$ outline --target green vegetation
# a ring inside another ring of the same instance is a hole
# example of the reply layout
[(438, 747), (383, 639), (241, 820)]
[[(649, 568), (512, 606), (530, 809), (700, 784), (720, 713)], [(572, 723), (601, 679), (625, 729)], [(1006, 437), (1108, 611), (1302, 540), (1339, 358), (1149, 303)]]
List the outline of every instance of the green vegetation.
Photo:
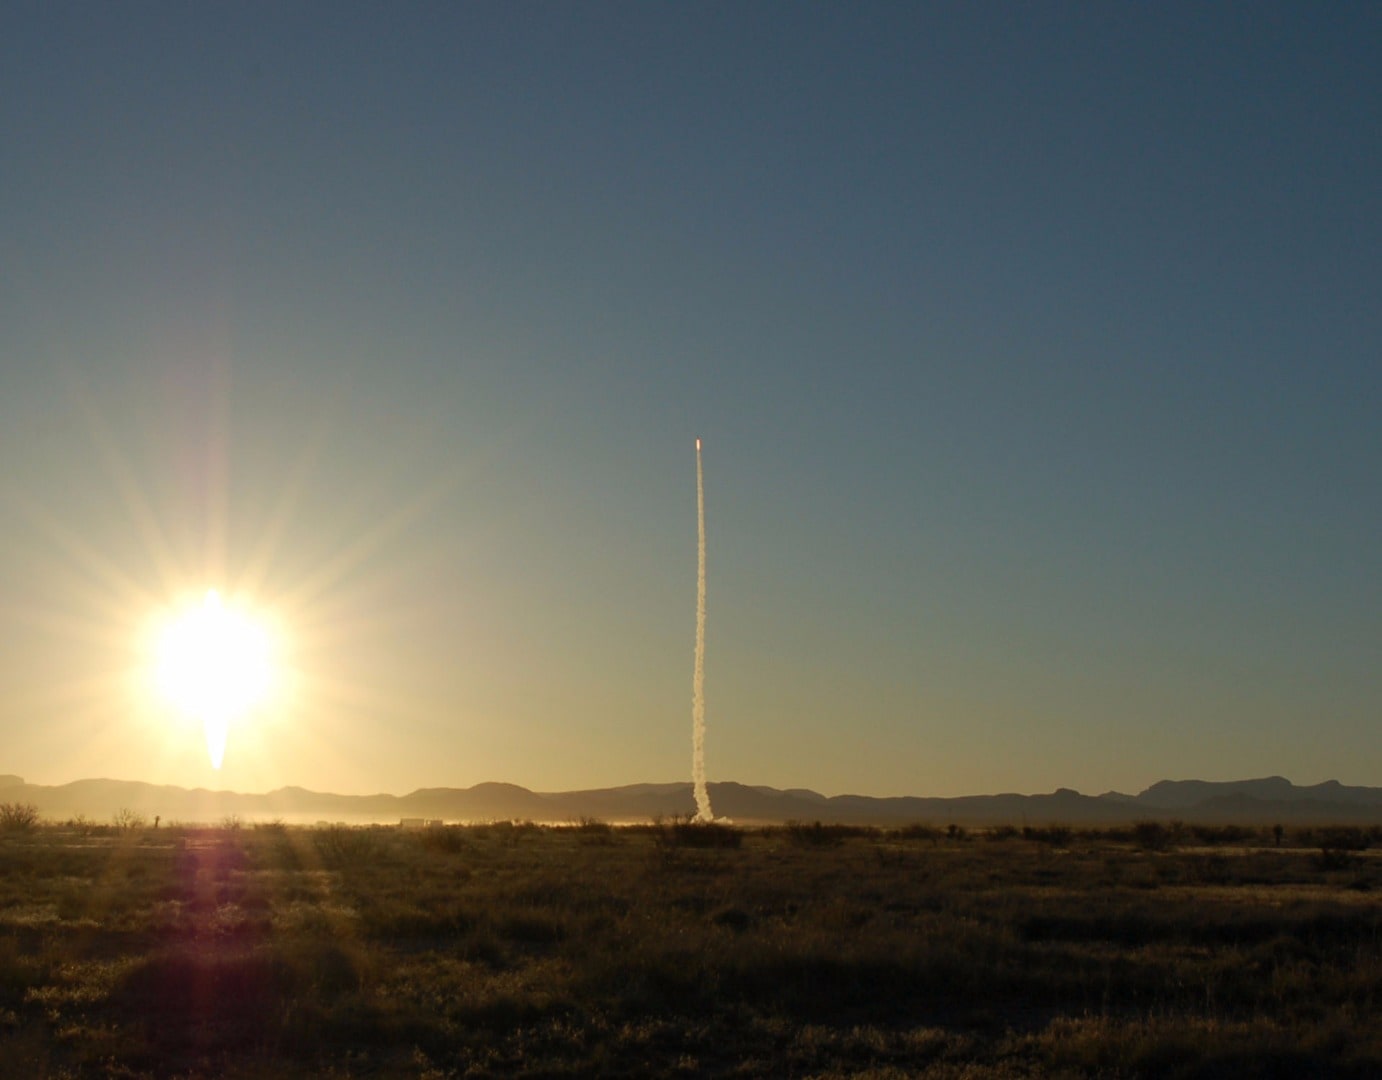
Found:
[(1382, 866), (1369, 831), (1127, 830), (877, 830), (805, 824), (750, 830), (676, 820), (622, 829), (588, 819), (564, 828), (512, 823), (416, 830), (229, 826), (212, 829), (41, 824), (0, 833), (0, 1077), (653, 1075), (1022, 1077), (1295, 1075), (1372, 1076), (1382, 1072), (1382, 905)]

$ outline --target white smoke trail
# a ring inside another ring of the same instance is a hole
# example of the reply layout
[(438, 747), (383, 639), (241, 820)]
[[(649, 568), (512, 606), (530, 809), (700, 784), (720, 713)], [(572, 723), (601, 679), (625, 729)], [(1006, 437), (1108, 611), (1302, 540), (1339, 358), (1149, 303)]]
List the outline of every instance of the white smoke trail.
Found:
[(699, 437), (696, 442), (698, 537), (698, 566), (696, 632), (693, 684), (693, 783), (697, 810), (695, 820), (705, 822), (713, 821), (705, 774), (704, 753), (705, 727), (704, 670), (706, 608), (706, 544), (703, 476), (701, 458), (701, 445)]

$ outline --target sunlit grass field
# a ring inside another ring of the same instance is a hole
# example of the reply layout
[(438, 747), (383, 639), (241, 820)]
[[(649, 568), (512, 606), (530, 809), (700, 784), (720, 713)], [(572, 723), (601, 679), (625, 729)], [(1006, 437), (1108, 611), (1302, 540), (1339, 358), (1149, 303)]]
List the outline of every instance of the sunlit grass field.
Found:
[(858, 829), (804, 825), (748, 830), (675, 821), (617, 829), (593, 820), (558, 828), (514, 823), (421, 830), (282, 827), (154, 828), (126, 819), (125, 827), (45, 824), (0, 832), (0, 1077), (853, 1076), (1382, 1076), (1382, 869), (1366, 833), (1135, 828), (1086, 834), (1069, 830)]

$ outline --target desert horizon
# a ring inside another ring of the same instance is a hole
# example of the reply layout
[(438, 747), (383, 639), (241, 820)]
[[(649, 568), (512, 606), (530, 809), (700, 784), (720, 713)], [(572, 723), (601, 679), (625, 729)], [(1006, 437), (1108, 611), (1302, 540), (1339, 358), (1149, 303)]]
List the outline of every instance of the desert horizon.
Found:
[(751, 827), (696, 820), (689, 781), (686, 814), (620, 828), (591, 818), (550, 826), (527, 822), (358, 827), (227, 820), (211, 827), (151, 822), (130, 811), (111, 823), (38, 821), (0, 800), (0, 1074), (31, 1077), (138, 1077), (636, 1075), (898, 1075), (1009, 1080), (1015, 1076), (1129, 1076), (1302, 1074), (1365, 1078), (1382, 1066), (1382, 1035), (1368, 1003), (1382, 984), (1382, 916), (1371, 898), (1382, 885), (1382, 826), (1218, 825), (1143, 820), (1132, 826), (887, 827), (799, 822)]
[[(825, 795), (806, 788), (783, 789), (728, 781), (708, 781), (707, 790), (723, 821), (748, 826), (804, 821), (844, 825), (1107, 825), (1156, 820), (1246, 825), (1319, 823), (1362, 824), (1382, 822), (1382, 787), (1347, 786), (1331, 780), (1303, 787), (1275, 776), (1234, 781), (1160, 780), (1134, 794), (1109, 791), (1094, 796), (1063, 787), (1051, 792), (978, 794), (960, 797)], [(45, 819), (78, 818), (104, 820), (121, 813), (182, 824), (218, 824), (230, 819), (253, 823), (325, 824), (343, 820), (355, 824), (394, 824), (406, 818), (448, 825), (522, 820), (546, 825), (588, 820), (622, 824), (698, 815), (694, 781), (644, 782), (612, 787), (543, 792), (496, 780), (467, 786), (419, 788), (405, 793), (355, 794), (315, 791), (293, 785), (258, 793), (92, 778), (55, 785), (31, 785), (14, 775), (0, 775), (0, 802), (31, 804)]]
[(1382, 1076), (1382, 663), (1382, 371), (1381, 4), (869, 3), (409, 0), (400, 4), (29, 1), (0, 6), (0, 1077), (70, 1080), (724, 1076), (832, 1080)]

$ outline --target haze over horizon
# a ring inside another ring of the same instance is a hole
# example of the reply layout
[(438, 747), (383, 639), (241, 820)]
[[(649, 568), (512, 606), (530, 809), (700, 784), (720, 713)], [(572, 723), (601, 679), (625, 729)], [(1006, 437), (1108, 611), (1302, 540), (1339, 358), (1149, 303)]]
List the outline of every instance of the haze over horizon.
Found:
[[(547, 792), (689, 779), (697, 555), (694, 440), (703, 439), (708, 562), (705, 763), (709, 780), (878, 795), (1137, 790), (1163, 778), (1285, 777), (1381, 786), (1382, 500), (1375, 471), (1382, 458), (1382, 149), (1377, 5), (749, 5), (412, 4), (390, 10), (332, 5), (10, 4), (0, 11), (0, 230), (6, 249), (0, 332), (0, 770), (44, 785), (97, 776), (244, 791), (399, 792), (500, 780)], [(150, 692), (149, 638), (156, 613), (211, 589), (263, 616), (278, 648), (273, 692), (230, 726), (222, 769), (211, 769), (202, 730)]]
[[(1329, 788), (1335, 785), (1350, 792), (1375, 791), (1382, 795), (1382, 785), (1342, 785), (1334, 778), (1302, 784), (1289, 777), (1277, 775), (1213, 780), (1194, 777), (1161, 777), (1127, 789), (1078, 790), (1066, 784), (1044, 790), (1002, 790), (954, 792), (941, 796), (929, 791), (885, 792), (821, 791), (808, 785), (760, 785), (734, 776), (708, 781), (710, 788), (737, 787), (788, 795), (807, 794), (831, 799), (841, 797), (860, 797), (866, 799), (979, 799), (1016, 795), (1024, 798), (1068, 794), (1096, 798), (1107, 796), (1143, 797), (1168, 787), (1187, 785), (1221, 789), (1287, 787), (1297, 789)], [(481, 788), (516, 788), (540, 795), (568, 795), (583, 792), (607, 792), (631, 789), (681, 787), (694, 804), (694, 780), (685, 778), (633, 780), (618, 784), (564, 788), (537, 788), (506, 779), (479, 780), (465, 785), (429, 785), (396, 790), (330, 790), (289, 783), (271, 789), (248, 791), (217, 785), (214, 780), (203, 784), (149, 781), (138, 777), (92, 776), (38, 784), (26, 777), (0, 772), (0, 780), (47, 788), (62, 788), (69, 785), (146, 784), (214, 794), (256, 796), (289, 791), (352, 798), (391, 797), (402, 798), (423, 792), (466, 791)], [(0, 792), (5, 792), (5, 784), (0, 783)]]

